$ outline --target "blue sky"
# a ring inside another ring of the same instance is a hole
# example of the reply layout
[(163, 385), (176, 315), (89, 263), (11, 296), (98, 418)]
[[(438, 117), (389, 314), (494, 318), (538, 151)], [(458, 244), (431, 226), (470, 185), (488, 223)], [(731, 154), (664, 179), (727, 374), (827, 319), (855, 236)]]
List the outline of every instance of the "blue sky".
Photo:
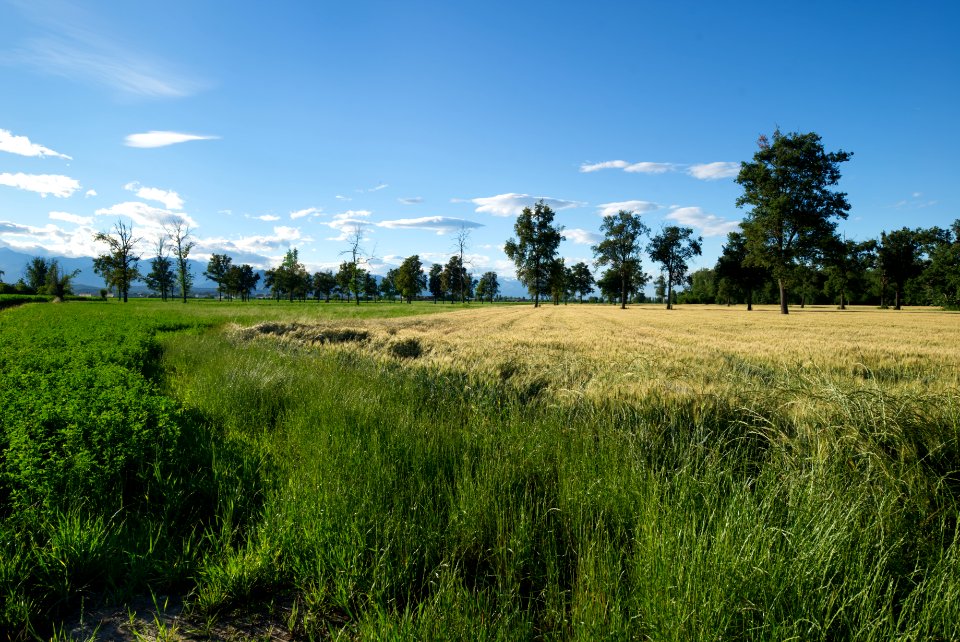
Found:
[(176, 218), (190, 224), (201, 260), (218, 251), (266, 268), (293, 246), (311, 270), (338, 265), (346, 232), (361, 224), (374, 272), (382, 273), (415, 252), (428, 262), (445, 260), (453, 251), (452, 231), (470, 228), (468, 252), (472, 269), (514, 275), (501, 249), (521, 208), (542, 196), (554, 206), (567, 237), (560, 250), (569, 261), (590, 260), (604, 210), (637, 209), (654, 231), (666, 224), (688, 224), (705, 238), (700, 266), (712, 266), (728, 230), (744, 215), (733, 204), (740, 191), (732, 178), (739, 161), (751, 159), (761, 132), (819, 132), (827, 149), (853, 151), (840, 185), (853, 207), (841, 231), (862, 240), (887, 229), (948, 224), (959, 217), (956, 151), (960, 146), (957, 110), (960, 103), (960, 5), (954, 2), (736, 2), (482, 2), (71, 2), (0, 1), (0, 247), (73, 256), (96, 254), (92, 235), (122, 219), (132, 223), (145, 246)]

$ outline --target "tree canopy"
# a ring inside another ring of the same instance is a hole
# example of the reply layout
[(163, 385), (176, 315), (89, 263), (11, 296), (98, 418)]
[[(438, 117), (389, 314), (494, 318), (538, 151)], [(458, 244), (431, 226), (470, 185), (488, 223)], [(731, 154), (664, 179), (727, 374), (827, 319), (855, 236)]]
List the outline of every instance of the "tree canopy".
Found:
[(504, 246), (504, 251), (508, 258), (515, 263), (517, 277), (527, 288), (534, 301), (534, 306), (539, 307), (540, 295), (548, 293), (551, 273), (560, 243), (564, 238), (561, 233), (564, 227), (553, 225), (555, 213), (542, 199), (535, 204), (533, 209), (526, 207), (518, 217), (514, 227), (516, 238), (509, 239)]
[(641, 238), (649, 234), (649, 228), (643, 223), (638, 214), (620, 209), (616, 214), (605, 216), (600, 226), (605, 238), (592, 248), (596, 266), (609, 266), (620, 277), (620, 294), (621, 310), (626, 308), (627, 295), (632, 277), (641, 267)]
[(687, 262), (694, 256), (701, 254), (701, 237), (693, 237), (693, 229), (674, 226), (667, 226), (656, 236), (652, 239), (648, 247), (651, 259), (661, 265), (666, 275), (665, 279), (667, 288), (667, 309), (672, 309), (673, 286), (683, 284), (688, 266)]
[(849, 207), (844, 193), (831, 190), (840, 180), (839, 164), (848, 160), (853, 154), (843, 151), (825, 152), (819, 135), (815, 133), (797, 133), (783, 134), (776, 130), (772, 142), (764, 135), (758, 141), (759, 148), (752, 161), (743, 163), (736, 181), (744, 190), (736, 202), (737, 207), (751, 208), (741, 224), (746, 239), (748, 263), (770, 269), (779, 286), (781, 313), (788, 314), (787, 287), (799, 262), (819, 258), (834, 237), (837, 219), (846, 218)]

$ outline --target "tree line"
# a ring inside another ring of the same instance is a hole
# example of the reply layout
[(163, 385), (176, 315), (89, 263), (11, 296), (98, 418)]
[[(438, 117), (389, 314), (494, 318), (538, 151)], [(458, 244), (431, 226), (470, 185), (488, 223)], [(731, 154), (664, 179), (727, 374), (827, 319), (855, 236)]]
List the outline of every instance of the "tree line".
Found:
[[(568, 266), (558, 253), (564, 227), (554, 224), (555, 213), (543, 200), (523, 210), (515, 222), (514, 235), (504, 245), (504, 253), (514, 263), (518, 280), (525, 286), (536, 308), (543, 299), (557, 304), (600, 291), (601, 298), (624, 306), (630, 301), (645, 299), (644, 289), (652, 280), (657, 299), (670, 309), (675, 302), (733, 303), (779, 302), (782, 313), (788, 314), (790, 304), (835, 301), (842, 309), (851, 303), (878, 303), (881, 307), (923, 304), (960, 308), (960, 218), (949, 228), (906, 228), (881, 233), (879, 238), (856, 242), (837, 234), (838, 221), (846, 218), (850, 207), (845, 193), (834, 190), (840, 179), (840, 164), (849, 160), (852, 152), (826, 152), (817, 133), (782, 133), (776, 129), (771, 138), (761, 135), (752, 161), (742, 163), (736, 181), (743, 190), (735, 205), (748, 211), (736, 231), (730, 232), (714, 267), (687, 274), (690, 260), (702, 253), (702, 239), (690, 227), (666, 226), (654, 235), (637, 213), (624, 210), (604, 217), (601, 225), (602, 239), (591, 248), (598, 277), (584, 261)], [(457, 251), (444, 265), (437, 263), (427, 271), (416, 254), (378, 279), (365, 268), (370, 263), (360, 246), (362, 232), (355, 230), (340, 269), (308, 273), (295, 248), (288, 250), (280, 264), (264, 273), (264, 285), (275, 299), (329, 301), (334, 297), (360, 303), (362, 297), (413, 300), (427, 291), (434, 301), (496, 300), (500, 293), (499, 276), (490, 270), (476, 279), (468, 270), (463, 257), (470, 231), (462, 229), (456, 237)], [(185, 302), (194, 281), (187, 258), (194, 245), (188, 228), (176, 223), (157, 242), (148, 273), (140, 273), (133, 229), (118, 221), (111, 233), (97, 233), (94, 239), (107, 245), (107, 251), (94, 259), (94, 269), (126, 302), (130, 284), (139, 279), (165, 300), (176, 292)], [(204, 275), (216, 284), (219, 298), (248, 300), (261, 278), (250, 264), (235, 265), (227, 254), (212, 254)], [(33, 288), (62, 293), (68, 291), (72, 274), (63, 274), (54, 260), (44, 271), (34, 265), (27, 270)], [(661, 272), (656, 279), (642, 269), (644, 251)]]

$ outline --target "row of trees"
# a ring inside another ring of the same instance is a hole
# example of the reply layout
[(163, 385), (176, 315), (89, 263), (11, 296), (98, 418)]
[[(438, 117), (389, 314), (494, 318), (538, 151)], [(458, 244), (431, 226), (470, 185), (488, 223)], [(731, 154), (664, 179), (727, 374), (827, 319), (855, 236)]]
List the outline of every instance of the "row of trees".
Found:
[[(542, 296), (551, 296), (555, 304), (567, 299), (573, 293), (589, 294), (596, 285), (609, 300), (619, 299), (622, 309), (630, 299), (640, 294), (651, 277), (642, 270), (643, 238), (651, 232), (637, 213), (623, 210), (605, 217), (601, 225), (604, 239), (592, 248), (597, 268), (606, 268), (595, 282), (587, 264), (579, 263), (567, 269), (558, 253), (563, 227), (554, 225), (554, 211), (541, 200), (531, 208), (524, 208), (514, 225), (515, 237), (508, 240), (503, 250), (516, 266), (518, 279), (527, 287), (536, 308)], [(668, 290), (667, 307), (672, 307), (672, 288), (684, 282), (689, 260), (701, 252), (701, 238), (694, 236), (691, 228), (668, 226), (650, 239), (646, 249), (653, 261), (661, 265)]]
[(13, 293), (50, 295), (61, 300), (72, 292), (72, 280), (79, 274), (79, 270), (68, 271), (62, 267), (56, 259), (47, 259), (40, 257), (33, 257), (24, 268), (23, 277), (13, 286), (4, 285), (2, 279), (4, 272), (0, 269), (0, 293)]
[(98, 232), (93, 239), (107, 245), (107, 251), (94, 258), (93, 271), (101, 276), (109, 289), (115, 289), (124, 302), (128, 301), (130, 286), (137, 281), (143, 280), (150, 289), (160, 294), (164, 300), (173, 295), (174, 289), (178, 289), (183, 301), (186, 301), (193, 284), (194, 277), (187, 257), (195, 246), (189, 227), (180, 220), (165, 230), (155, 245), (155, 255), (150, 262), (150, 271), (143, 276), (137, 266), (142, 257), (136, 249), (143, 239), (135, 237), (132, 226), (127, 226), (121, 221), (116, 221), (112, 233)]
[[(311, 297), (328, 302), (335, 297), (355, 301), (358, 306), (363, 297), (395, 300), (398, 296), (409, 303), (427, 290), (435, 302), (449, 298), (451, 302), (471, 299), (492, 301), (500, 295), (500, 285), (496, 272), (486, 272), (476, 279), (464, 267), (461, 254), (452, 256), (446, 265), (434, 264), (427, 273), (418, 254), (407, 257), (398, 268), (392, 269), (379, 280), (356, 260), (343, 261), (337, 271), (323, 270), (311, 274), (300, 261), (297, 248), (287, 251), (281, 265), (266, 271), (264, 283), (275, 299), (304, 300)], [(218, 291), (226, 291), (223, 266), (231, 264), (229, 256), (216, 254), (211, 257), (206, 276), (217, 283)], [(359, 253), (350, 259), (360, 258)]]

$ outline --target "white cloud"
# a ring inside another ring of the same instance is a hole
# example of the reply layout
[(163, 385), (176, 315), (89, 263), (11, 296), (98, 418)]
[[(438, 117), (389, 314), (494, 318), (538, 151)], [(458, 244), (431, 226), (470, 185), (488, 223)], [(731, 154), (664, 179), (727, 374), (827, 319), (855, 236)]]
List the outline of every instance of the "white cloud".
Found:
[(93, 217), (86, 217), (80, 216), (66, 212), (52, 211), (48, 213), (50, 219), (63, 221), (73, 223), (79, 225), (91, 225), (93, 222)]
[(117, 204), (107, 208), (102, 208), (95, 211), (96, 216), (124, 216), (131, 219), (135, 224), (156, 229), (160, 229), (180, 222), (192, 228), (197, 227), (197, 223), (191, 217), (184, 213), (155, 207), (145, 203), (131, 201)]
[(638, 213), (646, 213), (659, 209), (660, 205), (652, 202), (640, 200), (630, 200), (619, 202), (612, 202), (598, 205), (598, 215), (603, 216), (614, 215), (621, 210), (632, 211)]
[(0, 185), (4, 185), (38, 193), (43, 197), (51, 194), (59, 198), (67, 198), (80, 188), (80, 184), (77, 180), (61, 175), (38, 175), (19, 173), (14, 174), (8, 173), (0, 173)]
[(715, 180), (736, 177), (738, 174), (741, 166), (739, 162), (712, 162), (714, 163), (698, 164), (690, 166), (687, 171), (689, 175), (701, 180)]
[(709, 237), (718, 236), (724, 236), (730, 232), (738, 229), (740, 221), (731, 221), (705, 212), (699, 207), (680, 207), (670, 212), (665, 218), (687, 226), (699, 229), (703, 236)]
[(162, 204), (168, 209), (179, 210), (183, 209), (184, 202), (177, 192), (165, 190), (157, 188), (141, 186), (138, 182), (132, 182), (124, 185), (124, 189), (135, 193), (139, 198), (158, 202)]
[(18, 136), (14, 135), (9, 131), (4, 129), (0, 129), (0, 151), (3, 151), (29, 157), (55, 157), (68, 160), (73, 160), (70, 156), (65, 155), (43, 146), (32, 142), (25, 136)]
[(214, 253), (228, 253), (236, 263), (247, 263), (260, 268), (267, 268), (277, 264), (281, 260), (283, 253), (295, 244), (311, 243), (314, 239), (303, 235), (297, 227), (275, 226), (271, 235), (252, 235), (232, 239), (224, 238), (197, 238), (196, 252), (198, 256), (207, 255)]
[(563, 233), (566, 238), (576, 244), (589, 245), (594, 245), (600, 242), (603, 238), (600, 234), (581, 229), (575, 228), (573, 229), (566, 229)]
[(621, 160), (614, 160), (610, 161), (606, 161), (592, 164), (586, 164), (588, 163), (581, 164), (579, 171), (583, 173), (588, 173), (606, 169), (623, 169), (630, 165), (627, 161)]
[(367, 191), (373, 192), (388, 188), (389, 184), (381, 183)]
[(353, 199), (344, 195), (337, 194), (335, 197), (337, 200), (344, 201), (350, 201)]
[(84, 256), (95, 256), (100, 250), (94, 241), (92, 227), (80, 226), (68, 231), (53, 224), (37, 227), (0, 221), (0, 245), (25, 253), (51, 254), (57, 256), (77, 257)]
[(390, 229), (422, 229), (435, 231), (440, 235), (454, 232), (461, 229), (483, 227), (483, 224), (478, 223), (464, 219), (440, 216), (423, 217), (406, 219), (400, 219), (378, 222), (377, 226)]
[(97, 196), (97, 192), (93, 189), (86, 190), (85, 197), (93, 197)]
[(421, 197), (417, 196), (418, 197), (398, 198), (398, 202), (405, 205), (413, 205), (422, 203), (425, 200)]
[(301, 218), (308, 216), (317, 216), (322, 214), (322, 208), (310, 207), (302, 210), (294, 211), (290, 213), (290, 218), (295, 220)]
[(524, 208), (533, 206), (541, 200), (555, 211), (583, 206), (586, 203), (540, 196), (531, 196), (527, 194), (508, 193), (495, 196), (469, 199), (478, 206), (475, 212), (485, 212), (495, 216), (507, 217), (520, 214)]
[(639, 162), (631, 164), (624, 168), (624, 172), (633, 173), (661, 174), (676, 170), (677, 165), (670, 163), (644, 162)]
[(369, 218), (372, 212), (365, 210), (350, 210), (333, 215), (332, 220), (325, 224), (340, 234), (334, 237), (329, 237), (325, 240), (336, 241), (345, 241), (358, 231), (362, 234), (366, 232), (370, 226)]
[(259, 216), (253, 217), (247, 217), (254, 220), (258, 220), (268, 222), (272, 222), (280, 220), (281, 218), (280, 216), (267, 214)]
[(217, 140), (219, 136), (197, 135), (168, 131), (151, 131), (144, 133), (139, 133), (128, 135), (125, 139), (125, 145), (130, 147), (143, 148), (153, 148), (162, 147), (184, 142), (202, 140)]

